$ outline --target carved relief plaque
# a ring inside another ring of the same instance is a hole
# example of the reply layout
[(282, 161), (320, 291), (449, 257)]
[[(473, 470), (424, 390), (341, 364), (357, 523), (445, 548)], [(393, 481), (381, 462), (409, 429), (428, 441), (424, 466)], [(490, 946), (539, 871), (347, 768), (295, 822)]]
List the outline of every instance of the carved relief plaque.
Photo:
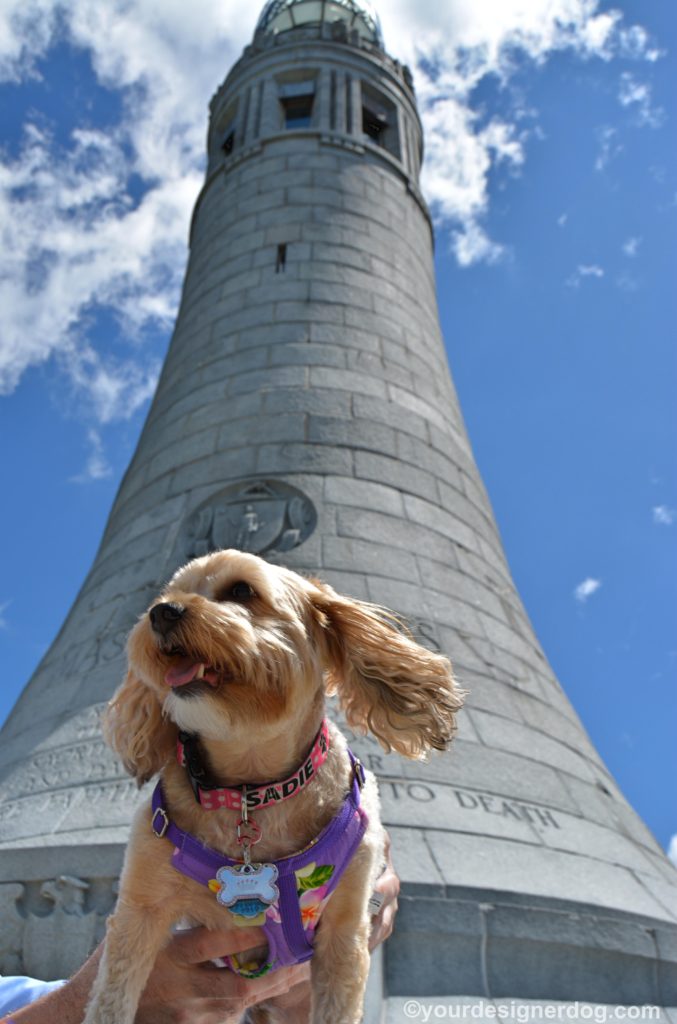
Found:
[(191, 559), (223, 548), (233, 548), (261, 555), (272, 555), (288, 551), (302, 544), (313, 532), (317, 523), (317, 514), (313, 504), (302, 492), (281, 481), (259, 480), (234, 485), (219, 492), (194, 511), (186, 521), (180, 535), (180, 558)]

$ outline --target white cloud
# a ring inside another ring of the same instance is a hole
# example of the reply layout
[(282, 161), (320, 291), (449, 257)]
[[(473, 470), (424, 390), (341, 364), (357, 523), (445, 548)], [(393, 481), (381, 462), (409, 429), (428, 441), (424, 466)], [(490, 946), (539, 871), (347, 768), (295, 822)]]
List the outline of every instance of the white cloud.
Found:
[(643, 127), (660, 128), (664, 122), (665, 118), (665, 111), (660, 107), (652, 107), (652, 88), (650, 84), (640, 81), (630, 72), (625, 72), (621, 75), (618, 99), (622, 106), (635, 110), (638, 124)]
[[(180, 0), (5, 0), (0, 9), (0, 81), (15, 82), (40, 76), (40, 61), (56, 41), (65, 41), (87, 54), (99, 82), (122, 101), (118, 122), (98, 131), (80, 122), (67, 139), (56, 140), (40, 118), (27, 123), (19, 152), (0, 155), (0, 302), (4, 316), (0, 345), (0, 393), (11, 393), (27, 370), (55, 356), (98, 424), (128, 415), (148, 396), (156, 370), (141, 345), (132, 346), (113, 363), (97, 351), (91, 326), (100, 310), (119, 321), (121, 337), (141, 342), (155, 326), (167, 330), (175, 314), (186, 255), (187, 224), (202, 178), (206, 113), (210, 96), (251, 37), (260, 4), (247, 0), (193, 0), (189, 12)], [(460, 0), (443, 5), (434, 0), (392, 0), (381, 8), (388, 51), (413, 67), (428, 153), (422, 182), (436, 219), (446, 224), (459, 263), (494, 262), (506, 254), (505, 246), (490, 237), (484, 222), (490, 205), (490, 177), (495, 168), (519, 174), (527, 157), (523, 98), (499, 119), (473, 108), (473, 90), (487, 75), (508, 82), (521, 59), (539, 66), (560, 50), (609, 61), (617, 55), (651, 61), (659, 56), (643, 27), (625, 25), (619, 11), (599, 12), (599, 0)], [(142, 182), (141, 199), (129, 181)]]
[(672, 526), (677, 519), (677, 510), (676, 510), (665, 505), (660, 505), (653, 508), (653, 522), (658, 525)]
[(96, 420), (103, 424), (119, 419), (130, 418), (153, 394), (156, 387), (159, 368), (154, 362), (144, 368), (134, 361), (117, 362), (111, 358), (103, 358), (87, 344), (67, 346), (59, 357), (77, 394), (83, 395), (87, 407), (83, 411), (93, 414)]
[(600, 279), (605, 276), (605, 272), (603, 268), (596, 264), (581, 264), (576, 269), (571, 276), (567, 279), (565, 283), (568, 287), (575, 288), (579, 288), (582, 280), (587, 278)]
[(563, 212), (557, 220), (558, 226), (562, 228), (565, 227), (568, 221), (568, 214)]
[[(186, 236), (192, 206), (201, 184), (206, 110), (209, 97), (249, 35), (253, 12), (246, 0), (229, 0), (227, 13), (209, 0), (194, 0), (189, 18), (178, 0), (98, 4), (91, 0), (77, 0), (61, 11), (63, 30), (74, 45), (88, 52), (99, 82), (121, 96), (123, 112), (118, 124), (99, 131), (76, 126), (66, 144), (58, 144), (41, 122), (27, 122), (19, 154), (0, 159), (0, 307), (3, 311), (3, 330), (0, 342), (0, 394), (12, 392), (27, 369), (56, 356), (83, 408), (99, 423), (130, 416), (152, 393), (158, 369), (137, 342), (152, 328), (169, 329), (175, 316), (187, 251)], [(9, 81), (35, 75), (36, 60), (56, 39), (56, 4), (49, 0), (11, 1), (0, 13), (0, 71)], [(91, 328), (100, 310), (115, 316), (121, 338), (132, 342), (115, 362), (95, 351)], [(132, 175), (145, 184), (140, 201), (128, 189)]]
[(107, 478), (112, 475), (112, 468), (106, 458), (100, 433), (96, 430), (90, 429), (86, 435), (90, 450), (85, 466), (81, 473), (71, 478), (71, 482), (82, 484)]
[(592, 578), (587, 578), (575, 588), (574, 593), (575, 599), (581, 603), (585, 603), (593, 594), (597, 592), (602, 585), (602, 581)]
[(483, 261), (490, 264), (496, 263), (505, 257), (507, 253), (506, 247), (491, 240), (481, 225), (473, 220), (469, 220), (459, 231), (452, 232), (452, 244), (459, 264), (464, 267)]
[(609, 164), (619, 156), (623, 151), (624, 147), (617, 140), (618, 133), (616, 128), (607, 125), (599, 128), (597, 134), (599, 145), (599, 151), (595, 161), (594, 167), (596, 171), (601, 172), (605, 170)]
[(17, 82), (24, 78), (36, 76), (34, 67), (36, 58), (44, 53), (53, 37), (56, 28), (57, 6), (48, 0), (25, 0), (24, 3), (3, 3), (0, 7), (0, 81)]
[(487, 0), (457, 0), (452, 4), (440, 4), (435, 0), (391, 0), (381, 11), (387, 47), (416, 70), (417, 93), (427, 140), (426, 166), (423, 177), (424, 190), (437, 219), (461, 225), (451, 235), (458, 261), (465, 265), (480, 260), (495, 262), (502, 254), (503, 246), (489, 238), (482, 221), (489, 209), (489, 178), (491, 170), (502, 162), (515, 174), (525, 164), (527, 132), (518, 130), (519, 110), (515, 106), (511, 115), (482, 130), (471, 100), (472, 91), (483, 78), (492, 74), (507, 83), (518, 66), (518, 56), (542, 65), (554, 52), (568, 50), (585, 57), (597, 57), (609, 62), (616, 55), (648, 59), (651, 43), (642, 26), (624, 26), (620, 11), (600, 12), (597, 0)]
[(625, 271), (618, 275), (615, 282), (618, 289), (630, 295), (639, 291), (641, 284), (640, 280), (634, 275)]
[(619, 51), (621, 55), (629, 58), (642, 59), (653, 63), (665, 55), (665, 51), (653, 46), (647, 32), (642, 26), (636, 25), (626, 28), (619, 28), (618, 36), (619, 42)]
[(605, 274), (604, 269), (598, 265), (579, 265), (576, 272), (582, 277), (587, 277), (602, 278)]
[(431, 101), (423, 110), (426, 138), (427, 157), (422, 177), (423, 187), (436, 219), (461, 225), (451, 236), (459, 263), (464, 266), (483, 260), (494, 263), (502, 254), (502, 246), (490, 240), (481, 224), (481, 220), (488, 207), (488, 181), (492, 165), (503, 162), (516, 169), (524, 162), (523, 148), (514, 127), (495, 119), (483, 128), (477, 128), (478, 115), (468, 107), (464, 98), (446, 96)]
[[(405, 47), (410, 51), (447, 53), (455, 45), (464, 51), (466, 64), (470, 58), (473, 66), (472, 78), (482, 77), (486, 65), (510, 74), (515, 50), (520, 50), (536, 61), (543, 61), (553, 50), (574, 49), (587, 55), (594, 55), (609, 59), (620, 47), (627, 48), (620, 35), (622, 15), (617, 11), (599, 14), (597, 0), (494, 0), (484, 0), (480, 5), (474, 0), (457, 0), (452, 4), (441, 5), (434, 0), (392, 0), (387, 4), (381, 4), (380, 11), (388, 48), (400, 57)], [(641, 51), (650, 45), (647, 37)]]
[(638, 254), (639, 247), (642, 240), (640, 237), (629, 237), (623, 245), (622, 250), (624, 254), (629, 258), (635, 258)]
[(6, 629), (8, 625), (7, 619), (5, 617), (5, 613), (7, 609), (10, 605), (12, 601), (6, 601), (0, 604), (0, 630)]
[(667, 853), (668, 857), (677, 868), (677, 834), (671, 838), (668, 848)]

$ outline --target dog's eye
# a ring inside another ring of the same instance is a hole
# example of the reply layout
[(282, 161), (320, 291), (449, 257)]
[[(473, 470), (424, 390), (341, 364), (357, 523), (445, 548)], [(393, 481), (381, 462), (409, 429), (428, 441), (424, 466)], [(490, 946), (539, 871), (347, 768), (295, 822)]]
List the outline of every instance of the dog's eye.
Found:
[(241, 602), (246, 602), (251, 600), (256, 597), (255, 591), (246, 581), (238, 581), (233, 584), (222, 593), (219, 600), (233, 600)]

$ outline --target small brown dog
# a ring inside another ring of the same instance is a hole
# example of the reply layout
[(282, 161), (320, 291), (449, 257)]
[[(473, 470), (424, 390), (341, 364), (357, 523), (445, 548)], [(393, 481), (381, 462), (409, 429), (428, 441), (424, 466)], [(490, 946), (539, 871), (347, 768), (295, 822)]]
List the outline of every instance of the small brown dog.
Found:
[[(106, 737), (140, 785), (162, 771), (153, 800), (141, 807), (134, 820), (116, 909), (108, 924), (105, 949), (84, 1024), (133, 1024), (138, 1001), (158, 952), (180, 918), (215, 929), (234, 924), (264, 926), (269, 945), (227, 965), (248, 977), (312, 956), (312, 1024), (359, 1024), (368, 970), (369, 899), (382, 863), (383, 836), (375, 780), (353, 759), (339, 730), (325, 719), (325, 693), (336, 693), (350, 727), (373, 732), (384, 748), (415, 759), (446, 747), (455, 729), (454, 717), (463, 702), (447, 659), (416, 644), (378, 607), (339, 595), (329, 586), (233, 549), (199, 558), (177, 572), (155, 604), (135, 625), (128, 642), (129, 672), (106, 713)], [(257, 1022), (275, 1021), (273, 1006), (257, 1009)]]

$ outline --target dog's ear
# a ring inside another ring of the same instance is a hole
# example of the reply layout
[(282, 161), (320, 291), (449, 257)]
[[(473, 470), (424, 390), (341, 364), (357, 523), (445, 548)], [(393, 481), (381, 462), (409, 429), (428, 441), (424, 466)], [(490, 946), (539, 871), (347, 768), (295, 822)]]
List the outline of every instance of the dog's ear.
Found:
[(104, 712), (102, 721), (104, 738), (121, 759), (127, 772), (135, 778), (139, 787), (162, 769), (174, 750), (176, 742), (176, 728), (171, 721), (164, 718), (158, 697), (129, 670), (124, 681), (115, 694)]
[(377, 606), (341, 596), (326, 584), (312, 580), (314, 590), (312, 600), (317, 616), (326, 658), (328, 690), (336, 693), (349, 725), (363, 732), (370, 729), (385, 749), (414, 759), (423, 757), (430, 748), (444, 750), (455, 732), (455, 714), (462, 706), (464, 694), (455, 684), (451, 664), (447, 658), (424, 648), (403, 632), (396, 618)]

